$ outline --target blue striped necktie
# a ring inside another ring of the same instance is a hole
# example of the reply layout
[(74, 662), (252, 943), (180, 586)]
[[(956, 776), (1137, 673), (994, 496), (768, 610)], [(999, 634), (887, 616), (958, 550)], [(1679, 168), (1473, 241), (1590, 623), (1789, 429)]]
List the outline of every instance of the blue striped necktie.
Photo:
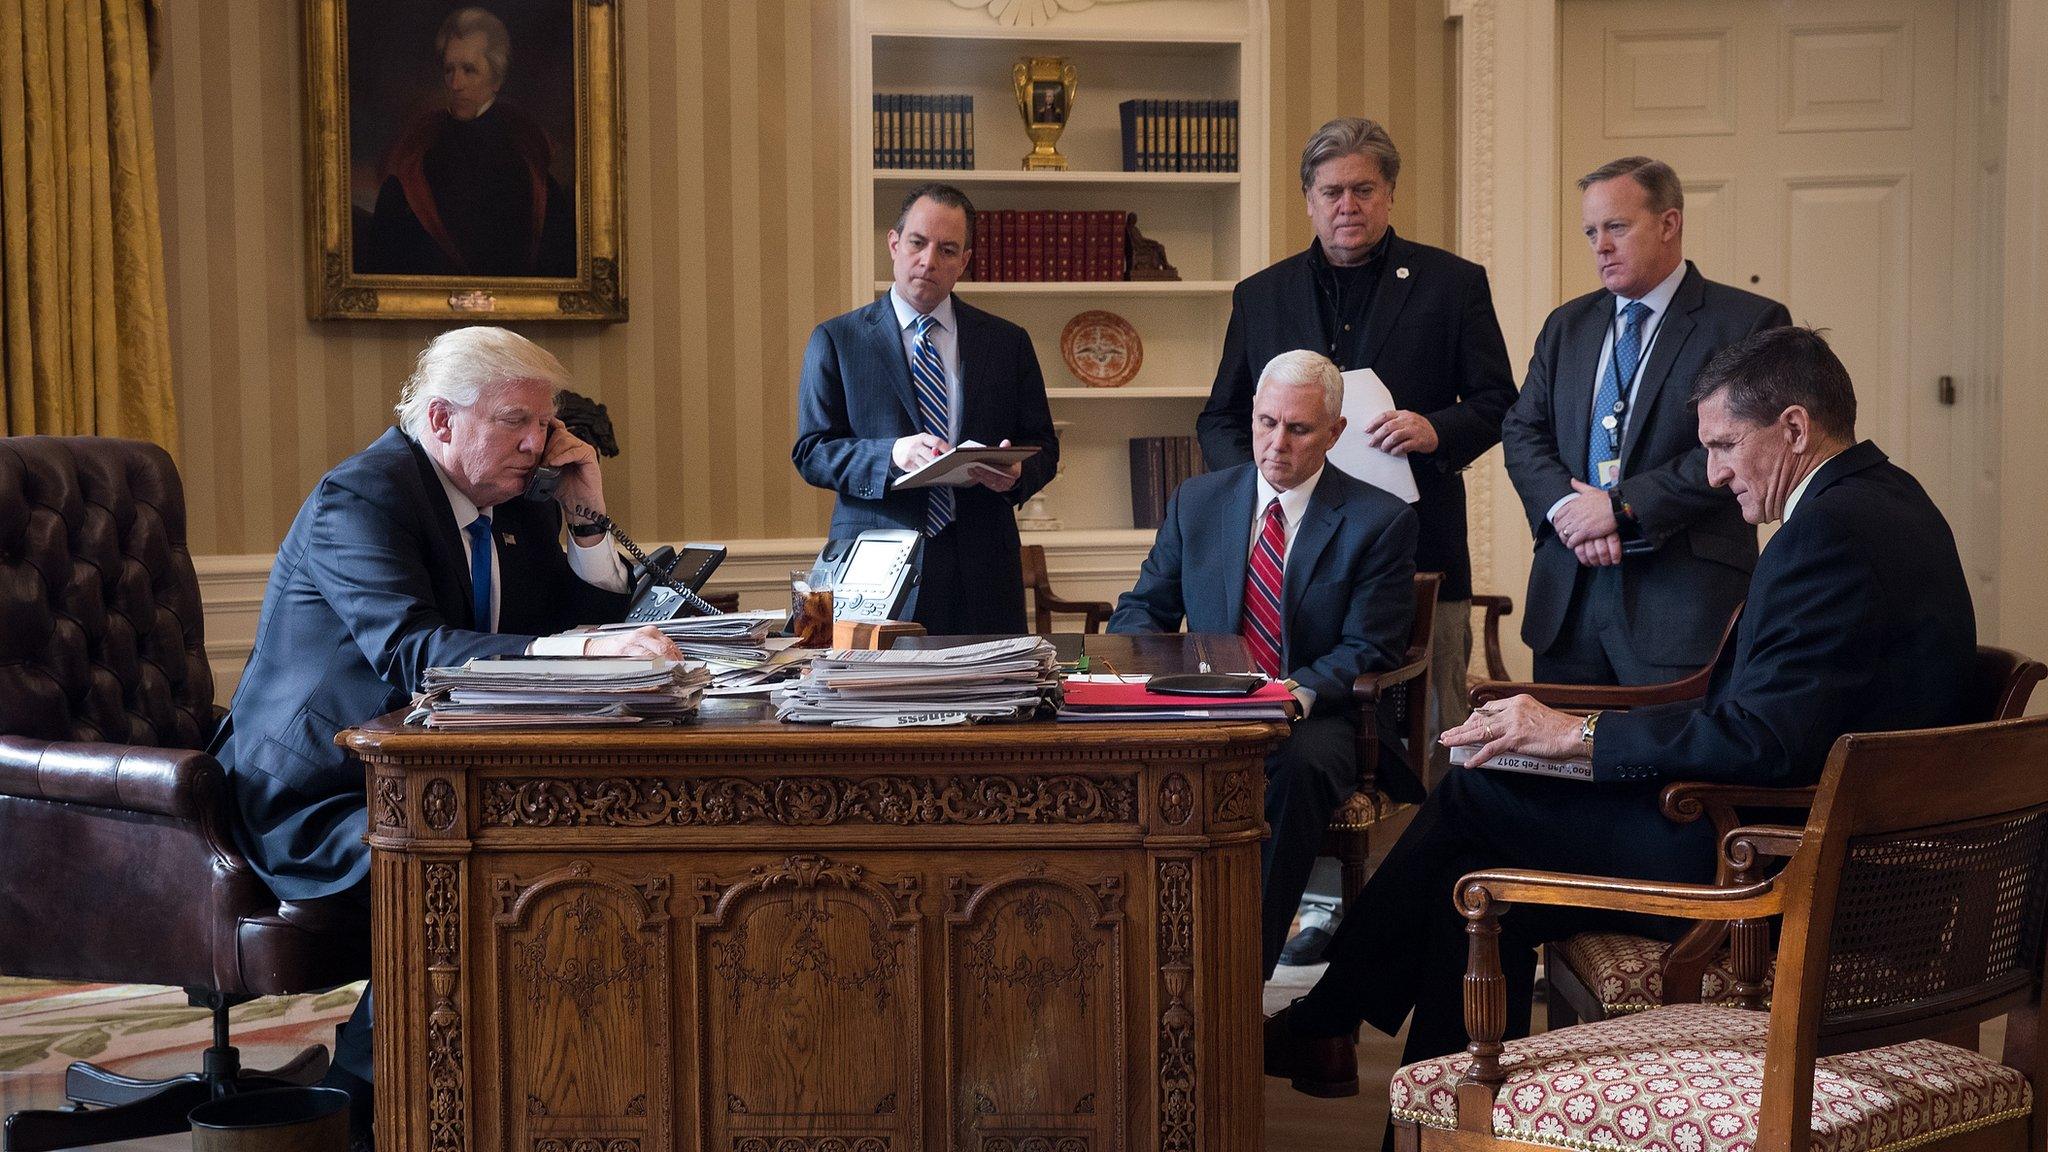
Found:
[[(943, 367), (931, 334), (936, 322), (933, 316), (924, 313), (913, 321), (915, 336), (911, 361), (911, 374), (916, 394), (919, 423), (923, 432), (950, 443), (947, 393)], [(928, 490), (926, 533), (928, 537), (936, 536), (954, 521), (956, 492), (950, 487), (933, 487)]]
[(1602, 376), (1595, 398), (1588, 444), (1587, 479), (1600, 487), (1612, 489), (1618, 481), (1602, 482), (1598, 468), (1599, 462), (1619, 459), (1624, 427), (1622, 405), (1623, 390), (1634, 381), (1641, 351), (1641, 322), (1650, 309), (1638, 300), (1627, 305), (1623, 312), (1623, 326), (1614, 343), (1607, 370)]
[(465, 528), (471, 539), (470, 570), (472, 586), (472, 602), (475, 631), (495, 632), (491, 618), (492, 584), (494, 552), (491, 518), (481, 514)]

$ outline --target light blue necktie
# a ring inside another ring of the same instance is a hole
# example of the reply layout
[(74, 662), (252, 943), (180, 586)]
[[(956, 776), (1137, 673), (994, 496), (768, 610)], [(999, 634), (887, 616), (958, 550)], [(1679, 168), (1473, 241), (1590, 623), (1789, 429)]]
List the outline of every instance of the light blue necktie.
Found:
[(1624, 430), (1622, 400), (1623, 391), (1634, 379), (1641, 352), (1641, 322), (1651, 309), (1640, 301), (1630, 303), (1623, 311), (1623, 326), (1615, 342), (1606, 373), (1602, 376), (1595, 398), (1588, 444), (1587, 478), (1604, 488), (1613, 488), (1614, 482), (1602, 483), (1597, 464), (1607, 460), (1618, 460)]
[[(950, 443), (948, 420), (948, 401), (942, 363), (930, 333), (936, 322), (933, 316), (926, 314), (917, 317), (912, 323), (915, 333), (911, 363), (911, 374), (917, 398), (918, 416), (922, 431)], [(955, 491), (949, 487), (934, 487), (928, 490), (926, 533), (928, 537), (936, 536), (953, 522), (955, 511)]]
[(487, 632), (494, 631), (491, 618), (491, 599), (494, 550), (491, 518), (481, 514), (465, 528), (471, 540), (470, 569), (475, 630)]

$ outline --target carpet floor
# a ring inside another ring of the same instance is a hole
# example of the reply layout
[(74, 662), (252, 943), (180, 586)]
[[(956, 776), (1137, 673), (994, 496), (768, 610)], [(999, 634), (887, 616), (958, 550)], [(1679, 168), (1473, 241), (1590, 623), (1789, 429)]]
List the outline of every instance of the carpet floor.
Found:
[[(187, 1006), (183, 994), (175, 989), (132, 985), (85, 985), (0, 978), (0, 1114), (27, 1108), (63, 1107), (63, 1071), (72, 1060), (89, 1059), (121, 1074), (140, 1077), (176, 1075), (197, 1068), (211, 1035), (207, 1012)], [(1281, 1080), (1265, 1079), (1267, 1152), (1324, 1152), (1377, 1149), (1387, 1110), (1385, 1086), (1399, 1051), (1399, 1043), (1367, 1030), (1361, 1049), (1362, 1094), (1347, 1100), (1319, 1100), (1296, 1094)], [(231, 1010), (232, 1033), (247, 1065), (261, 1067), (282, 1063), (307, 1045), (332, 1042), (333, 1028), (350, 1013), (361, 986), (353, 985), (323, 995), (259, 1000)], [(1323, 970), (1319, 967), (1282, 968), (1265, 990), (1266, 1011), (1272, 1012), (1307, 990)], [(112, 1152), (185, 1152), (190, 1138), (180, 1134), (99, 1146)]]

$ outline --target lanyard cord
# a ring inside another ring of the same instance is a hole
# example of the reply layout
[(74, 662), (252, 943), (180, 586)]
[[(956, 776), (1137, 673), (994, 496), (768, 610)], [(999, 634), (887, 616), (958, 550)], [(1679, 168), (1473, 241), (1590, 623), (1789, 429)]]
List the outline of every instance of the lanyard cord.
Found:
[[(1651, 322), (1642, 336), (1642, 344), (1637, 363), (1625, 387), (1621, 388), (1611, 415), (1615, 418), (1614, 427), (1601, 429), (1608, 433), (1610, 457), (1618, 458), (1631, 400), (1646, 370), (1650, 351), (1656, 335), (1661, 329), (1663, 312), (1652, 312)], [(1613, 366), (1618, 347), (1617, 324), (1621, 308), (1610, 312), (1607, 346), (1607, 365), (1600, 370), (1602, 375)], [(1595, 392), (1597, 396), (1598, 386), (1596, 381)]]

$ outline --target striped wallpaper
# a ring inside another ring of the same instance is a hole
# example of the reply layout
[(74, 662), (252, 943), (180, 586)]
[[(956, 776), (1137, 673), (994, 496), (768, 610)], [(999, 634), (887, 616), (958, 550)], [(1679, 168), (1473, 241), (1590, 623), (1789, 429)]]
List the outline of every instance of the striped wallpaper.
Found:
[[(789, 464), (800, 353), (812, 324), (846, 308), (848, 201), (847, 8), (840, 0), (619, 0), (626, 114), (626, 273), (632, 320), (616, 326), (533, 324), (521, 329), (561, 356), (583, 391), (608, 404), (624, 453), (605, 467), (612, 511), (644, 538), (774, 538), (821, 534), (830, 498), (803, 485)], [(307, 321), (303, 310), (301, 6), (292, 0), (213, 0), (161, 6), (161, 60), (154, 82), (176, 391), (194, 552), (229, 554), (273, 551), (305, 493), (327, 468), (377, 435), (415, 352), (443, 326), (431, 321)], [(1430, 243), (1453, 236), (1452, 60), (1440, 0), (1271, 0), (1273, 252), (1297, 251), (1310, 236), (1294, 169), (1302, 140), (1324, 118), (1346, 112), (1382, 117), (1405, 153), (1394, 226)]]

